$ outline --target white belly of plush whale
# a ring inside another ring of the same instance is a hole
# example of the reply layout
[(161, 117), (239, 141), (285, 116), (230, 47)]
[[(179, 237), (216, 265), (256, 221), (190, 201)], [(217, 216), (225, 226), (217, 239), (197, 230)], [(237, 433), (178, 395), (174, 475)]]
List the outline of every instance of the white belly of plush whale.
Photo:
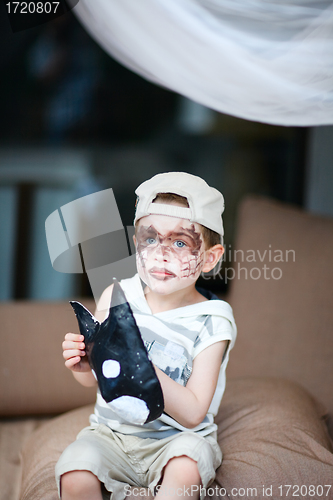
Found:
[(116, 413), (122, 418), (131, 423), (136, 424), (144, 424), (146, 421), (149, 414), (149, 409), (146, 403), (142, 400), (138, 398), (130, 396), (125, 395), (115, 399), (108, 403), (112, 410)]

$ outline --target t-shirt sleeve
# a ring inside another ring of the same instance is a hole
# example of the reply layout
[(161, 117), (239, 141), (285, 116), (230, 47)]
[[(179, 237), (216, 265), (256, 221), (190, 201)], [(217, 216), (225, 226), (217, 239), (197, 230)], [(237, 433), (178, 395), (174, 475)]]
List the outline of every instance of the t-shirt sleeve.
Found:
[(213, 344), (221, 341), (228, 340), (229, 342), (229, 348), (233, 347), (235, 336), (234, 328), (231, 322), (226, 318), (212, 315), (208, 315), (205, 319), (203, 326), (200, 331), (194, 343), (193, 359), (201, 352), (208, 347)]

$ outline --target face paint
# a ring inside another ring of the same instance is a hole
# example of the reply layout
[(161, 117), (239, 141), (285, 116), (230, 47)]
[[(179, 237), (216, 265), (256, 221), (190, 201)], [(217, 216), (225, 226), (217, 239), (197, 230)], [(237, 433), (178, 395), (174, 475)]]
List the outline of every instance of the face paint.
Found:
[(152, 215), (140, 219), (136, 234), (137, 244), (137, 265), (139, 274), (142, 280), (148, 285), (150, 289), (159, 293), (170, 293), (186, 287), (195, 282), (201, 271), (204, 260), (204, 245), (198, 224), (189, 221), (185, 219), (156, 215)]

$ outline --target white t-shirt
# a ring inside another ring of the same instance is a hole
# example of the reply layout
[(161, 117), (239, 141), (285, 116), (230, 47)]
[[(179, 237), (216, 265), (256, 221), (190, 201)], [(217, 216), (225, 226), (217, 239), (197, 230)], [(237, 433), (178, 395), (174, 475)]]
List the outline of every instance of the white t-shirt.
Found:
[(179, 384), (185, 386), (191, 374), (193, 361), (197, 355), (209, 346), (217, 342), (227, 340), (228, 344), (221, 366), (217, 387), (206, 417), (197, 427), (189, 429), (184, 427), (171, 417), (164, 413), (157, 419), (152, 422), (141, 425), (135, 425), (126, 421), (113, 412), (110, 406), (102, 397), (98, 389), (94, 413), (90, 418), (91, 424), (104, 423), (114, 430), (126, 434), (136, 435), (141, 437), (164, 438), (180, 431), (187, 431), (196, 432), (202, 435), (208, 435), (215, 431), (214, 417), (217, 413), (225, 388), (226, 379), (225, 372), (229, 357), (229, 353), (235, 342), (237, 332), (232, 310), (229, 304), (216, 298), (211, 300), (159, 313), (152, 314), (143, 292), (141, 281), (137, 273), (133, 278), (127, 279), (120, 282), (122, 288), (131, 307), (149, 356), (153, 363)]

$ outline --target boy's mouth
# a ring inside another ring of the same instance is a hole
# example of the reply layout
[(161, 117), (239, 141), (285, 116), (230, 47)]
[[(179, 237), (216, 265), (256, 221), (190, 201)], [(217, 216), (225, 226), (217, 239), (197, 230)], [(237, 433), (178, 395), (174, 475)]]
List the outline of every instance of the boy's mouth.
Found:
[(158, 280), (165, 280), (170, 279), (176, 277), (176, 275), (170, 271), (166, 269), (162, 268), (153, 267), (153, 268), (149, 270), (149, 274), (153, 277)]

